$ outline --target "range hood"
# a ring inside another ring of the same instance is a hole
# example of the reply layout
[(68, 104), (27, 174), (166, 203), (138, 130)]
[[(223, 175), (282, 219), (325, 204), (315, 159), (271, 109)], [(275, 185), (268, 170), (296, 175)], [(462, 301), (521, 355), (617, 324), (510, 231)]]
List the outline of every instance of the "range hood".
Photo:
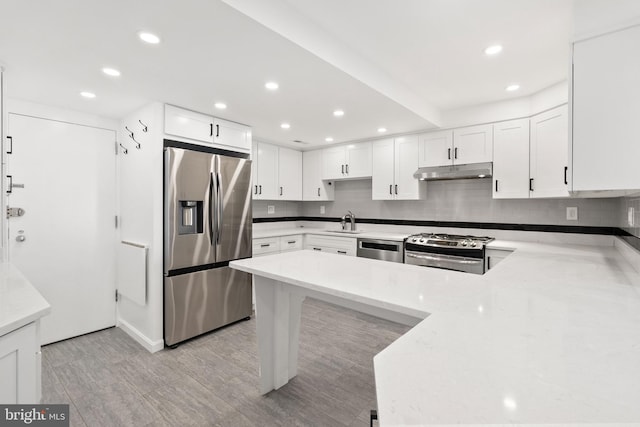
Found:
[(461, 179), (484, 178), (492, 176), (492, 162), (485, 163), (479, 163), (458, 165), (427, 167), (420, 168), (414, 173), (414, 177), (420, 180), (426, 181), (447, 180)]

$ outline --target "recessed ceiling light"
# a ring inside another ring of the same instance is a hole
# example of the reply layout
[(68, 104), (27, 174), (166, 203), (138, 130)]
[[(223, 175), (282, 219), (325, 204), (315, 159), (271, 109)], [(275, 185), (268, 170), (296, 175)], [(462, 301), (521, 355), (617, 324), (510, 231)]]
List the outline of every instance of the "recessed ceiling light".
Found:
[(503, 47), (500, 45), (493, 45), (488, 47), (487, 47), (484, 51), (486, 55), (495, 55), (499, 53), (503, 50)]
[(380, 133), (383, 133), (387, 131), (387, 129), (383, 127), (381, 127), (376, 130)]
[(139, 33), (138, 34), (139, 38), (143, 41), (150, 44), (156, 44), (160, 43), (160, 38), (156, 35), (151, 33), (145, 32), (141, 32)]
[(278, 83), (272, 81), (265, 83), (265, 88), (269, 89), (270, 90), (277, 90), (279, 87)]
[(504, 89), (507, 91), (511, 91), (509, 92), (516, 91), (520, 88), (520, 85), (518, 84), (511, 84)]
[(336, 117), (340, 117), (344, 116), (344, 111), (342, 110), (335, 110), (333, 113), (334, 116)]
[(214, 104), (215, 108), (220, 109), (226, 109), (227, 107), (228, 106), (224, 103), (220, 102)]
[(326, 140), (324, 141), (328, 142), (332, 142), (335, 140), (331, 137), (328, 137), (324, 139)]
[(120, 71), (117, 70), (112, 68), (104, 67), (102, 70), (104, 74), (114, 77), (117, 77), (121, 75)]
[(91, 99), (95, 98), (97, 96), (94, 93), (86, 91), (80, 92), (80, 94), (83, 97)]
[(288, 123), (283, 123), (279, 126), (283, 129), (288, 129), (290, 128), (290, 124)]

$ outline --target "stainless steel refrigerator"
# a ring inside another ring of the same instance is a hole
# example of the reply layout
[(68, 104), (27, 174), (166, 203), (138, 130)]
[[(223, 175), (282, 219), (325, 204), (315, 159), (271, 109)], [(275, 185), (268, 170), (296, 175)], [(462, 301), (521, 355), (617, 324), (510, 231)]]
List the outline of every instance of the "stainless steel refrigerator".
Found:
[(165, 226), (164, 233), (164, 336), (166, 345), (173, 346), (183, 341), (250, 316), (252, 307), (251, 288), (251, 275), (228, 267), (229, 261), (252, 256), (252, 223), (251, 162), (246, 154), (195, 146), (187, 150), (185, 144), (165, 140), (164, 185)]

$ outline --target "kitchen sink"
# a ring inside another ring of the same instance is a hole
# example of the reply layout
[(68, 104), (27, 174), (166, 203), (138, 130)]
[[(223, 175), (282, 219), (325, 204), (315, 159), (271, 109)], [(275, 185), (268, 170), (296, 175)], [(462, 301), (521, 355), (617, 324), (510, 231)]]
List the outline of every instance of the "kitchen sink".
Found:
[(358, 234), (364, 232), (363, 230), (324, 230), (327, 232), (345, 234)]

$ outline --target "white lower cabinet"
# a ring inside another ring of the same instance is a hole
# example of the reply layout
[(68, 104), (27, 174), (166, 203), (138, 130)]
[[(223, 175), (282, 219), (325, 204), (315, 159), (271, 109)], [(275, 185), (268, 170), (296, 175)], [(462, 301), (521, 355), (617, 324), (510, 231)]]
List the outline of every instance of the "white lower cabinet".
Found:
[(304, 247), (305, 249), (351, 256), (356, 256), (357, 246), (357, 239), (350, 237), (339, 237), (309, 234), (305, 236)]
[(0, 394), (0, 402), (4, 404), (39, 404), (41, 397), (41, 387), (40, 378), (41, 368), (38, 320), (0, 337)]
[[(253, 257), (257, 257), (267, 255), (300, 250), (303, 248), (303, 237), (302, 233), (297, 235), (276, 236), (270, 237), (252, 239), (252, 245)], [(252, 294), (252, 303), (255, 307), (255, 287), (253, 287)]]
[(485, 271), (489, 271), (492, 267), (493, 268), (500, 262), (508, 256), (513, 252), (512, 250), (498, 249), (486, 249), (485, 254)]

